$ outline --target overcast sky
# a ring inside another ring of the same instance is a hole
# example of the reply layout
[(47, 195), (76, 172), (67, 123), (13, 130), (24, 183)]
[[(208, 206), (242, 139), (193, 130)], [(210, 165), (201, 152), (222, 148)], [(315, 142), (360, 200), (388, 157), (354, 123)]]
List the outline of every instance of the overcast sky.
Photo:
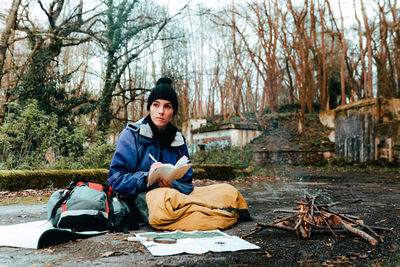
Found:
[[(361, 19), (360, 0), (330, 0), (331, 6), (335, 14), (338, 19), (340, 15), (339, 10), (339, 2), (341, 2), (342, 10), (344, 16), (346, 20), (345, 23), (347, 27), (356, 22), (354, 18), (354, 6), (353, 1), (357, 2), (356, 3), (358, 15)], [(218, 9), (231, 4), (232, 0), (191, 0), (190, 2), (192, 7), (194, 7), (198, 4), (209, 7), (213, 9)], [(169, 9), (170, 14), (174, 14), (180, 10), (184, 6), (188, 3), (188, 0), (153, 0), (161, 5), (166, 5)], [(372, 5), (371, 0), (363, 0), (368, 14), (371, 16), (375, 16), (376, 12), (374, 12), (374, 5)], [(4, 4), (0, 6), (1, 13), (3, 13), (11, 7), (12, 0), (0, 0)], [(38, 14), (39, 17), (44, 16), (44, 13), (40, 9), (36, 0), (32, 3), (36, 3), (35, 8), (31, 11)], [(303, 5), (304, 0), (292, 0), (293, 5)], [(246, 3), (254, 0), (234, 0), (236, 4), (237, 3)], [(87, 7), (89, 2), (92, 2), (96, 3), (96, 0), (84, 0), (84, 6)], [(51, 2), (51, 0), (42, 0), (43, 3)], [(281, 0), (283, 4), (286, 3), (286, 0)], [(400, 7), (400, 1), (398, 1), (399, 9)], [(318, 0), (322, 3), (325, 0)]]
[[(345, 23), (348, 27), (356, 22), (354, 16), (354, 0), (330, 0), (330, 4), (337, 18), (340, 18), (339, 3), (340, 3), (343, 15), (345, 19)], [(190, 2), (192, 6), (194, 6), (199, 3), (205, 6), (216, 9), (221, 8), (232, 3), (232, 0), (191, 0)], [(158, 4), (168, 6), (171, 15), (177, 12), (189, 1), (186, 0), (155, 0)], [(363, 0), (367, 13), (373, 16), (374, 13), (373, 6), (370, 2), (372, 0)], [(361, 16), (360, 0), (355, 0), (355, 2), (357, 9), (357, 14), (360, 19)], [(298, 5), (300, 6), (304, 4), (304, 0), (292, 0), (293, 5)], [(244, 3), (251, 2), (254, 0), (233, 0), (237, 3)], [(281, 0), (284, 4), (288, 0)], [(319, 0), (322, 4), (325, 0)], [(398, 5), (400, 6), (400, 0)]]

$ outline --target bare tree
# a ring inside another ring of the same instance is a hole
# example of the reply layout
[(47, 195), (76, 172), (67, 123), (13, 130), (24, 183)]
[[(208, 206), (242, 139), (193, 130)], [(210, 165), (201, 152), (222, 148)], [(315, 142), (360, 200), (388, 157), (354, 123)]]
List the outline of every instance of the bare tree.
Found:
[[(380, 3), (378, 0), (376, 3), (379, 8), (379, 39), (374, 41), (374, 47), (373, 51), (375, 51), (374, 58), (376, 63), (377, 75), (377, 96), (387, 97), (387, 98), (399, 96), (399, 67), (399, 58), (398, 60), (400, 46), (398, 41), (396, 43), (396, 36), (399, 32), (398, 27), (399, 19), (397, 15), (396, 2), (395, 0), (393, 7), (391, 1)], [(392, 17), (390, 19), (389, 13)]]
[[(18, 23), (14, 25), (17, 37), (12, 40), (13, 45), (18, 43), (21, 51), (25, 47), (25, 54), (19, 59), (13, 56), (12, 61), (15, 66), (14, 73), (14, 78), (9, 86), (13, 90), (9, 90), (9, 98), (5, 105), (10, 101), (17, 99), (23, 102), (28, 99), (36, 99), (39, 104), (39, 108), (49, 113), (53, 113), (57, 114), (61, 125), (72, 120), (74, 116), (83, 112), (90, 112), (85, 105), (90, 102), (89, 94), (83, 94), (76, 97), (73, 93), (67, 91), (65, 85), (68, 79), (64, 76), (62, 72), (58, 72), (57, 67), (60, 63), (57, 59), (60, 54), (65, 47), (76, 46), (90, 40), (91, 38), (82, 34), (83, 29), (88, 30), (93, 25), (92, 22), (97, 16), (86, 16), (83, 11), (83, 1), (73, 3), (69, 14), (65, 15), (67, 12), (65, 3), (61, 0), (53, 0), (46, 9), (42, 2), (38, 0), (38, 4), (46, 19), (39, 24), (31, 19), (31, 15), (26, 7), (22, 6), (19, 18)], [(68, 76), (73, 74), (76, 69), (69, 71)], [(5, 106), (1, 106), (4, 115)], [(16, 60), (20, 61), (18, 65)]]
[[(295, 84), (298, 88), (299, 99), (302, 113), (305, 113), (306, 109), (310, 112), (313, 112), (313, 104), (312, 106), (315, 90), (315, 81), (313, 75), (313, 64), (310, 52), (311, 45), (310, 40), (313, 40), (310, 36), (310, 31), (308, 25), (309, 21), (307, 15), (309, 12), (309, 3), (307, 0), (301, 9), (297, 9), (293, 6), (291, 1), (288, 1), (288, 8), (293, 20), (294, 28), (293, 32), (286, 27), (288, 26), (284, 26), (284, 30), (281, 38), (283, 46), (285, 50), (286, 56), (290, 63), (295, 76)], [(290, 35), (290, 40), (286, 37)]]
[(344, 21), (342, 12), (341, 1), (339, 0), (340, 19), (341, 23), (341, 31), (342, 35), (341, 37), (342, 49), (340, 65), (341, 83), (341, 103), (342, 105), (346, 104), (345, 84), (345, 59), (347, 51), (347, 45), (346, 40), (344, 37), (344, 25), (343, 21)]
[(400, 98), (400, 29), (399, 24), (400, 26), (400, 20), (398, 7), (397, 0), (394, 0), (393, 5), (391, 1), (390, 0), (388, 4), (389, 8), (389, 11), (391, 15), (392, 24), (390, 25), (391, 33), (391, 42), (393, 62), (393, 75), (395, 78), (397, 86), (397, 92), (395, 96)]
[(372, 67), (373, 65), (372, 58), (373, 58), (372, 51), (372, 39), (373, 29), (371, 29), (366, 12), (363, 0), (360, 0), (362, 14), (364, 23), (366, 40), (367, 49), (368, 67), (366, 74), (365, 72), (366, 78), (366, 86), (365, 90), (367, 99), (368, 98), (373, 98), (372, 84), (373, 76), (373, 71)]
[[(17, 25), (17, 19), (18, 9), (21, 3), (21, 0), (13, 0), (11, 8), (8, 15), (5, 27), (1, 35), (0, 42), (0, 85), (2, 85), (3, 78), (9, 70), (5, 69), (6, 54), (9, 47), (9, 42), (11, 38), (12, 33), (15, 29)], [(11, 95), (8, 83), (5, 87), (1, 86), (0, 90), (4, 90), (0, 94), (1, 95), (0, 108), (0, 124), (2, 124), (4, 119), (6, 107), (10, 101)]]
[[(104, 29), (101, 35), (96, 35), (96, 39), (106, 54), (106, 62), (104, 78), (104, 84), (99, 103), (99, 108), (98, 129), (106, 132), (113, 117), (111, 107), (114, 92), (121, 80), (122, 75), (133, 61), (158, 38), (162, 30), (172, 18), (180, 14), (180, 12), (171, 17), (152, 17), (150, 13), (150, 6), (148, 2), (147, 10), (148, 14), (143, 13), (145, 9), (140, 9), (141, 1), (137, 0), (129, 1), (123, 0), (116, 3), (111, 0), (105, 1), (106, 8), (105, 15), (105, 19), (102, 23)], [(135, 12), (136, 7), (142, 11), (138, 13)], [(152, 12), (156, 14), (159, 12)]]
[[(320, 98), (320, 102), (321, 110), (325, 111), (330, 109), (329, 104), (329, 93), (327, 89), (327, 68), (326, 57), (327, 57), (325, 41), (326, 36), (325, 27), (326, 29), (325, 22), (324, 17), (325, 19), (325, 11), (326, 9), (324, 4), (318, 6), (319, 15), (321, 28), (319, 37), (321, 42), (320, 49), (317, 49), (318, 57), (319, 80)], [(318, 37), (315, 32), (314, 36), (315, 44)]]

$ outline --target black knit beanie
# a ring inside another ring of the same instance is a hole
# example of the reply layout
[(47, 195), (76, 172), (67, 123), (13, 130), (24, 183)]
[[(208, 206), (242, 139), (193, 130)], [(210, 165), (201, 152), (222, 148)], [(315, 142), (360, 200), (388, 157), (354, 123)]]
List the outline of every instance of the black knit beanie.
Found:
[(147, 105), (147, 110), (150, 110), (150, 107), (153, 101), (157, 99), (162, 99), (170, 101), (172, 105), (174, 111), (174, 115), (177, 113), (178, 109), (178, 99), (175, 90), (171, 87), (172, 81), (170, 78), (164, 77), (165, 78), (161, 78), (157, 81), (156, 85), (152, 90), (148, 98)]

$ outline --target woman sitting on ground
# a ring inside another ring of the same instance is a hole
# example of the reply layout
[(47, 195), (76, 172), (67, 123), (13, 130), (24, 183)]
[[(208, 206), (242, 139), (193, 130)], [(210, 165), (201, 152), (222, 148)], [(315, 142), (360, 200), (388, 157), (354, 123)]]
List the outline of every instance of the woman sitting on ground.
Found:
[[(139, 193), (144, 192), (161, 187), (166, 187), (173, 188), (186, 195), (192, 192), (193, 188), (192, 180), (193, 174), (192, 168), (181, 178), (171, 182), (163, 178), (159, 178), (156, 183), (147, 188), (147, 178), (155, 168), (163, 163), (170, 163), (174, 165), (184, 154), (189, 158), (188, 150), (183, 136), (171, 122), (172, 118), (178, 112), (178, 100), (177, 95), (171, 85), (172, 81), (168, 78), (162, 78), (157, 81), (156, 85), (152, 90), (148, 99), (147, 108), (149, 115), (135, 123), (129, 123), (123, 131), (119, 135), (116, 148), (109, 171), (108, 180), (113, 189), (123, 195), (128, 196), (134, 196)], [(150, 155), (158, 161), (156, 163), (151, 159)]]

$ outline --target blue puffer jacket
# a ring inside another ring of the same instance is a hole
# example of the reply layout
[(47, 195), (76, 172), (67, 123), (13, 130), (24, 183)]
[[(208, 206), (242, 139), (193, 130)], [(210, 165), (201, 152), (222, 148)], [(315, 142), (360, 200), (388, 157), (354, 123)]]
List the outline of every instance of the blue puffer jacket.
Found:
[[(150, 166), (154, 163), (149, 156), (149, 153), (158, 160), (162, 154), (162, 162), (174, 164), (185, 154), (189, 159), (188, 150), (184, 139), (181, 133), (177, 132), (175, 138), (169, 147), (160, 149), (158, 141), (154, 140), (152, 131), (146, 120), (142, 119), (135, 123), (127, 124), (126, 128), (119, 135), (115, 152), (109, 170), (108, 180), (112, 188), (116, 191), (124, 195), (131, 195), (159, 187), (157, 184), (147, 187), (147, 178)], [(191, 167), (183, 177), (172, 182), (172, 187), (185, 194), (189, 194), (193, 189), (192, 179), (193, 175), (193, 171)]]

